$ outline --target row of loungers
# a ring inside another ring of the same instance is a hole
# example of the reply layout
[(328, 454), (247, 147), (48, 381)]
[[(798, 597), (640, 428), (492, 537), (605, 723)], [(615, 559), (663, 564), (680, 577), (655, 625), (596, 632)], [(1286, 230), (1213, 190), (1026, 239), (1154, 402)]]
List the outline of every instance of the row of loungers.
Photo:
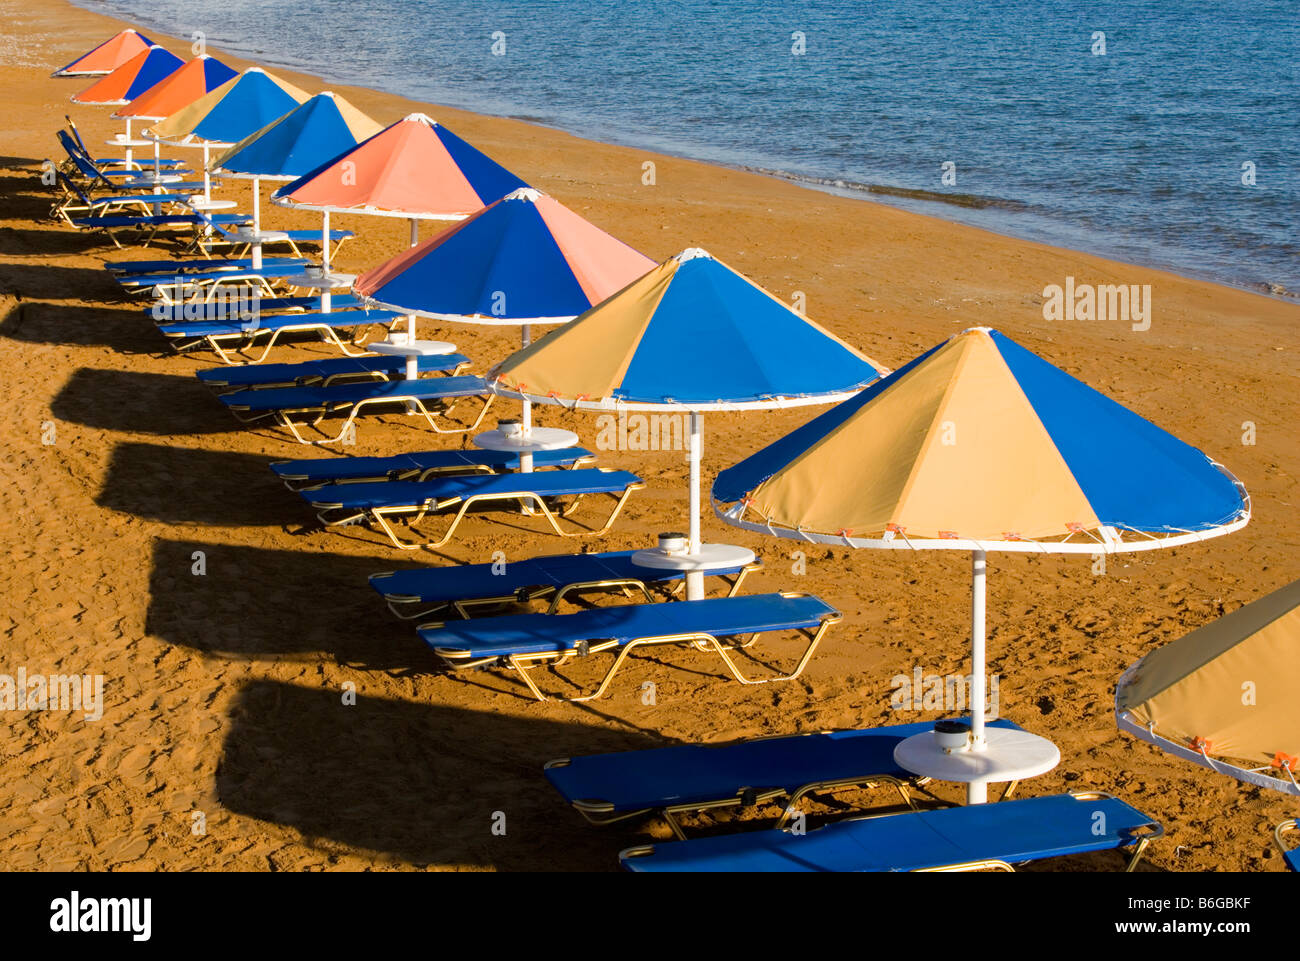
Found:
[[(718, 746), (692, 745), (560, 759), (546, 764), (545, 776), (568, 804), (593, 823), (607, 824), (635, 817), (656, 816), (667, 822), (678, 841), (629, 847), (619, 855), (622, 866), (631, 871), (767, 872), (1012, 870), (1014, 865), (1060, 856), (1114, 850), (1128, 852), (1127, 870), (1134, 870), (1148, 842), (1164, 833), (1161, 825), (1125, 802), (1103, 793), (1076, 793), (959, 807), (919, 809), (914, 797), (927, 783), (895, 765), (892, 751), (902, 739), (931, 728), (931, 721), (857, 730), (825, 732), (751, 740)], [(862, 788), (885, 788), (897, 793), (908, 808), (903, 813), (865, 812), (808, 831), (794, 827), (802, 801)], [(720, 810), (757, 811), (767, 806), (779, 813), (772, 826), (740, 833), (688, 839), (680, 819), (683, 814)], [(998, 719), (992, 726), (1016, 729), (1012, 722)]]

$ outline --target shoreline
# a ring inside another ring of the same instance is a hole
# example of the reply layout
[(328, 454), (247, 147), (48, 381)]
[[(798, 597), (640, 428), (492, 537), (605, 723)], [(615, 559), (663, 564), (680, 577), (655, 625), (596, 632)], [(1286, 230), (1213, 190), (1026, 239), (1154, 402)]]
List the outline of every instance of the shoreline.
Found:
[[(365, 578), (376, 572), (572, 552), (639, 549), (682, 523), (689, 466), (681, 451), (600, 450), (599, 466), (630, 470), (647, 481), (604, 537), (565, 542), (521, 517), (506, 525), (470, 517), (451, 546), (411, 557), (355, 527), (328, 534), (304, 529), (312, 513), (267, 470), (268, 461), (332, 455), (237, 423), (194, 375), (216, 358), (170, 353), (152, 322), (105, 277), (104, 262), (169, 256), (168, 246), (122, 249), (50, 221), (40, 163), (59, 149), (52, 135), (69, 112), (92, 148), (122, 128), (104, 109), (67, 103), (86, 84), (47, 75), (122, 24), (66, 2), (35, 8), (0, 0), (21, 58), (0, 66), (7, 143), (0, 186), (0, 333), (10, 402), (0, 415), (11, 442), (0, 453), (6, 501), (0, 537), (10, 548), (0, 590), (12, 602), (1, 674), (103, 676), (103, 720), (52, 712), (9, 713), (9, 749), (0, 760), (0, 812), (10, 829), (0, 852), (11, 870), (616, 870), (618, 849), (667, 839), (666, 828), (634, 822), (597, 828), (578, 818), (548, 786), (541, 767), (555, 757), (935, 719), (935, 712), (899, 713), (890, 703), (890, 678), (965, 673), (969, 656), (969, 563), (960, 557), (819, 548), (793, 556), (795, 546), (701, 518), (704, 537), (753, 549), (765, 561), (744, 592), (808, 591), (844, 614), (798, 682), (751, 687), (730, 681), (712, 656), (692, 651), (627, 664), (605, 697), (584, 705), (536, 702), (500, 671), (448, 677), (408, 623), (390, 617)], [(311, 93), (330, 87), (381, 124), (422, 109), (568, 208), (658, 261), (699, 245), (787, 301), (803, 294), (810, 319), (892, 369), (965, 327), (990, 326), (1223, 463), (1250, 491), (1254, 514), (1247, 528), (1210, 542), (1111, 558), (1100, 574), (1087, 557), (990, 555), (988, 671), (999, 676), (999, 713), (1058, 744), (1060, 767), (1021, 786), (1025, 796), (1091, 789), (1120, 795), (1167, 827), (1143, 863), (1151, 871), (1280, 870), (1265, 827), (1293, 814), (1289, 803), (1173, 760), (1116, 729), (1112, 692), (1121, 672), (1148, 652), (1300, 577), (1300, 434), (1300, 304), (1007, 236), (880, 203), (836, 196), (755, 173), (587, 140), (529, 123), (446, 109), (286, 71), (274, 72)], [(1121, 321), (1045, 320), (1042, 290), (1072, 277), (1087, 284), (1152, 285), (1149, 330)], [(703, 482), (818, 414), (817, 407), (706, 417)], [(357, 232), (332, 261), (347, 273), (369, 269), (407, 248), (407, 224), (395, 218), (335, 215), (330, 226)], [(436, 437), (399, 415), (367, 419), (343, 454), (363, 456), (461, 446), (461, 436)], [(517, 330), (421, 322), (421, 333), (454, 341), (478, 374), (519, 348)], [(594, 450), (595, 416), (539, 404), (537, 424), (571, 429)], [(320, 215), (276, 207), (263, 184), (267, 227), (320, 230)], [(319, 342), (280, 347), (269, 363), (333, 357)], [(220, 193), (249, 210), (250, 182), (227, 180)], [(1113, 871), (1116, 862), (1098, 854), (1059, 869)], [(492, 836), (486, 818), (508, 809), (510, 836)], [(606, 664), (576, 663), (575, 684), (598, 678)], [(645, 160), (657, 164), (657, 185), (640, 183)], [(191, 832), (193, 812), (206, 815), (207, 835)], [(939, 784), (939, 797), (958, 801), (960, 788)], [(778, 641), (772, 660), (800, 652)]]
[[(999, 196), (916, 188), (809, 173), (768, 166), (759, 160), (708, 158), (708, 144), (679, 148), (663, 144), (638, 143), (620, 135), (601, 140), (578, 124), (527, 113), (497, 112), (482, 104), (470, 105), (430, 103), (431, 107), (526, 124), (601, 145), (620, 147), (738, 172), (756, 174), (829, 195), (867, 203), (873, 203), (1016, 240), (1094, 256), (1133, 267), (1166, 272), (1188, 279), (1203, 281), (1292, 303), (1300, 303), (1300, 291), (1270, 280), (1233, 277), (1212, 268), (1190, 269), (1169, 262), (1128, 258), (1115, 249), (1117, 242), (1078, 224), (1053, 218), (1032, 204)], [(328, 84), (328, 79), (266, 51), (232, 52), (232, 58), (260, 63), (270, 69), (294, 72)], [(957, 210), (1004, 212), (1000, 222), (951, 219), (943, 212)], [(383, 96), (413, 100), (419, 97), (356, 80), (347, 84)], [(141, 21), (138, 26), (183, 47), (187, 44), (156, 20)], [(1012, 219), (1017, 213), (1043, 218), (1047, 225), (1042, 229)], [(84, 0), (66, 0), (72, 7), (107, 17)], [(1098, 243), (1089, 243), (1088, 235), (1095, 235)]]

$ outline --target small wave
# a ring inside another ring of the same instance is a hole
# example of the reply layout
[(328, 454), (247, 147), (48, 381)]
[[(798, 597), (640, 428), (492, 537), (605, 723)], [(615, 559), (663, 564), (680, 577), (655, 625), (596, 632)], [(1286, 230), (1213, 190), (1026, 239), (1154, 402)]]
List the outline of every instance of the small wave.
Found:
[(800, 174), (782, 170), (741, 164), (740, 169), (786, 180), (794, 183), (922, 201), (940, 203), (974, 209), (995, 209), (1022, 212), (1032, 210), (1030, 205), (1014, 199), (909, 188)]

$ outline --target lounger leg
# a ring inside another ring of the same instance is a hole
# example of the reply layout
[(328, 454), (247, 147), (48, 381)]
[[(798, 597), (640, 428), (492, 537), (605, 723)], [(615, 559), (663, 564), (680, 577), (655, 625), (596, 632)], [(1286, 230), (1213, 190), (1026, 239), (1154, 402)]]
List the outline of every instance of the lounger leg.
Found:
[(701, 639), (711, 642), (714, 650), (723, 660), (734, 677), (743, 684), (759, 684), (796, 679), (803, 672), (830, 626), (839, 619), (829, 618), (822, 622), (813, 636), (794, 670), (789, 674), (757, 679), (751, 679), (743, 675), (718, 639), (710, 635), (700, 635)]

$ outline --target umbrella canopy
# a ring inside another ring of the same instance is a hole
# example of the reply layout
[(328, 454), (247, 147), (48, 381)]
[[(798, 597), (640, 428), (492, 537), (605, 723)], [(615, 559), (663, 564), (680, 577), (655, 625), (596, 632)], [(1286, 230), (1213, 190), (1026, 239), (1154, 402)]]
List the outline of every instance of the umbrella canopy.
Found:
[[(704, 251), (694, 247), (666, 261), (577, 318), (497, 365), (489, 374), (495, 390), (532, 401), (597, 410), (672, 410), (689, 412), (690, 501), (688, 555), (698, 559), (703, 549), (700, 533), (701, 411), (765, 409), (835, 402), (847, 398), (884, 373), (885, 369)], [(703, 597), (702, 575), (692, 570), (687, 577), (688, 598)]]
[(1198, 451), (994, 331), (977, 327), (954, 336), (871, 388), (719, 475), (713, 490), (715, 503), (728, 520), (753, 529), (850, 546), (1080, 552), (1135, 550), (1215, 537), (1244, 525), (1250, 513), (1244, 490), (1232, 475)]
[(237, 72), (220, 61), (205, 54), (191, 59), (173, 73), (113, 113), (112, 117), (152, 120), (161, 120), (189, 105), (205, 94), (237, 76)]
[(275, 120), (236, 143), (212, 161), (212, 167), (224, 173), (276, 179), (293, 179), (371, 136), (380, 129), (378, 124), (341, 97), (329, 92), (323, 92), (306, 100)]
[(528, 184), (427, 116), (416, 113), (406, 117), (279, 190), (273, 199), (279, 204), (317, 210), (396, 216), (415, 219), (460, 219)]
[(249, 68), (146, 130), (146, 134), (155, 139), (180, 145), (198, 142), (233, 144), (258, 131), (309, 98), (307, 93), (259, 68)]
[[(962, 331), (858, 395), (720, 474), (712, 490), (716, 513), (729, 524), (782, 537), (863, 548), (968, 550), (972, 558), (971, 751), (989, 751), (984, 724), (986, 551), (997, 550), (1096, 554), (1159, 548), (1215, 537), (1245, 526), (1251, 511), (1243, 486), (1216, 462), (987, 327)], [(985, 801), (985, 781), (970, 781), (968, 802)]]
[(655, 263), (545, 194), (523, 187), (359, 277), (352, 289), (375, 303), (421, 316), (472, 323), (518, 325), (564, 323), (574, 318), (652, 269)]
[(108, 74), (141, 52), (154, 45), (152, 41), (132, 29), (125, 29), (54, 72), (53, 77), (65, 77), (103, 76)]
[(1179, 757), (1254, 784), (1300, 796), (1296, 773), (1300, 765), (1300, 585), (1298, 581), (1240, 608), (1145, 656), (1125, 673), (1115, 690), (1118, 727)]
[(161, 46), (153, 45), (139, 52), (129, 60), (72, 97), (70, 101), (80, 104), (125, 104), (135, 99), (179, 70), (185, 64), (182, 59)]
[(573, 321), (499, 364), (491, 373), (498, 388), (541, 401), (598, 410), (635, 409), (692, 411), (762, 409), (828, 403), (850, 397), (887, 370), (709, 254), (697, 248), (679, 253)]

